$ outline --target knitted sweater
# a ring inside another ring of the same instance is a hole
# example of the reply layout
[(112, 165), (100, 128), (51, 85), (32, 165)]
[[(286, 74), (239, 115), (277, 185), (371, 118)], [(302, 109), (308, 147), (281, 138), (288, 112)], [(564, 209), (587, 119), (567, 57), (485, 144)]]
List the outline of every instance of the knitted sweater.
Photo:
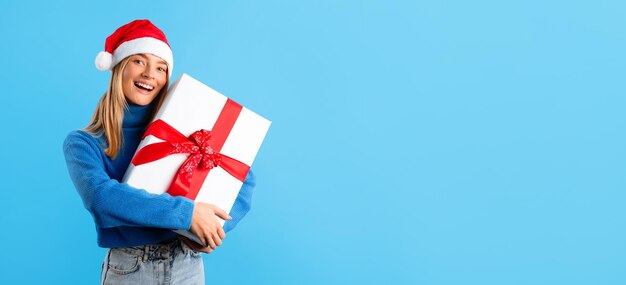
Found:
[[(70, 132), (64, 142), (64, 152), (69, 173), (86, 209), (91, 213), (95, 223), (99, 246), (108, 248), (136, 246), (160, 242), (177, 236), (171, 229), (190, 229), (194, 205), (193, 201), (182, 196), (175, 197), (166, 193), (158, 195), (150, 193), (143, 189), (138, 189), (120, 182), (141, 140), (142, 135), (151, 118), (152, 105), (142, 106), (130, 104), (124, 113), (123, 126), (123, 144), (116, 158), (112, 159), (105, 154), (106, 140), (103, 136), (95, 137), (88, 133), (80, 130)], [(223, 229), (228, 232), (241, 220), (250, 209), (252, 190), (255, 184), (254, 175), (250, 171), (229, 214), (233, 219), (226, 222)]]

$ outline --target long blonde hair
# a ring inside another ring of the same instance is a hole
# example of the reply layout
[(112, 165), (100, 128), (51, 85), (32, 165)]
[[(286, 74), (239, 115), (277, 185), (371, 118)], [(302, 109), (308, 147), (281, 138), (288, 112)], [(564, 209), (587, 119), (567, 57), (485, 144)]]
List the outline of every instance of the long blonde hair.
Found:
[[(97, 137), (104, 135), (106, 139), (107, 147), (104, 151), (106, 155), (114, 160), (123, 144), (122, 121), (123, 123), (124, 110), (128, 108), (128, 104), (123, 92), (122, 85), (122, 80), (123, 72), (129, 60), (130, 56), (124, 59), (115, 66), (112, 70), (111, 77), (108, 89), (101, 98), (91, 119), (87, 126), (84, 130), (89, 133)], [(150, 117), (154, 116), (162, 104), (168, 89), (169, 75), (168, 79), (159, 93), (150, 104), (157, 104)]]

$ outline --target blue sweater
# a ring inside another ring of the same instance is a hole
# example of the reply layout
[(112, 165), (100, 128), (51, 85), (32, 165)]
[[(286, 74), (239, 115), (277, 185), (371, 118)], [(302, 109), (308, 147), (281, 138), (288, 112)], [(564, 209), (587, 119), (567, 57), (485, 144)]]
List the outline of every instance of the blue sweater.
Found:
[[(69, 173), (86, 209), (90, 212), (95, 222), (99, 246), (108, 248), (136, 246), (160, 242), (177, 236), (171, 229), (190, 229), (194, 205), (193, 201), (184, 197), (174, 197), (168, 194), (156, 195), (120, 182), (139, 144), (143, 133), (151, 118), (152, 105), (142, 106), (130, 104), (124, 113), (123, 128), (124, 142), (116, 158), (112, 159), (105, 154), (106, 142), (104, 136), (94, 137), (88, 133), (80, 130), (70, 132), (64, 142), (64, 152)], [(250, 209), (252, 192), (255, 182), (253, 175), (250, 171), (230, 212), (232, 220), (226, 222), (223, 229), (228, 232), (241, 220)]]

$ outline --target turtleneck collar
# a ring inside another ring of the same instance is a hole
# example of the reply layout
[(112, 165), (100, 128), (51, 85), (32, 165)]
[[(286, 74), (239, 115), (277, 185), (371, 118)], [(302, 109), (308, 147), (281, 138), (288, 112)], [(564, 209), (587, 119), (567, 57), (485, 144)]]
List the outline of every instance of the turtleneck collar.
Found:
[(153, 104), (149, 104), (144, 106), (128, 103), (127, 109), (125, 109), (122, 127), (125, 128), (141, 127), (145, 127), (149, 123), (153, 108)]

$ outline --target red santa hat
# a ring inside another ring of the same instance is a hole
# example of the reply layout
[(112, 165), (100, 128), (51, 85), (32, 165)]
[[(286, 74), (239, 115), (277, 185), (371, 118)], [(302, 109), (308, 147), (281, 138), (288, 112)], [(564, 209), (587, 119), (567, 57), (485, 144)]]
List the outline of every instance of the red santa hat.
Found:
[(148, 20), (135, 20), (120, 27), (106, 39), (104, 51), (99, 52), (95, 61), (96, 67), (102, 71), (110, 70), (117, 64), (125, 58), (134, 54), (145, 53), (149, 53), (159, 57), (168, 63), (168, 74), (170, 75), (173, 68), (173, 56), (172, 51), (163, 32)]

